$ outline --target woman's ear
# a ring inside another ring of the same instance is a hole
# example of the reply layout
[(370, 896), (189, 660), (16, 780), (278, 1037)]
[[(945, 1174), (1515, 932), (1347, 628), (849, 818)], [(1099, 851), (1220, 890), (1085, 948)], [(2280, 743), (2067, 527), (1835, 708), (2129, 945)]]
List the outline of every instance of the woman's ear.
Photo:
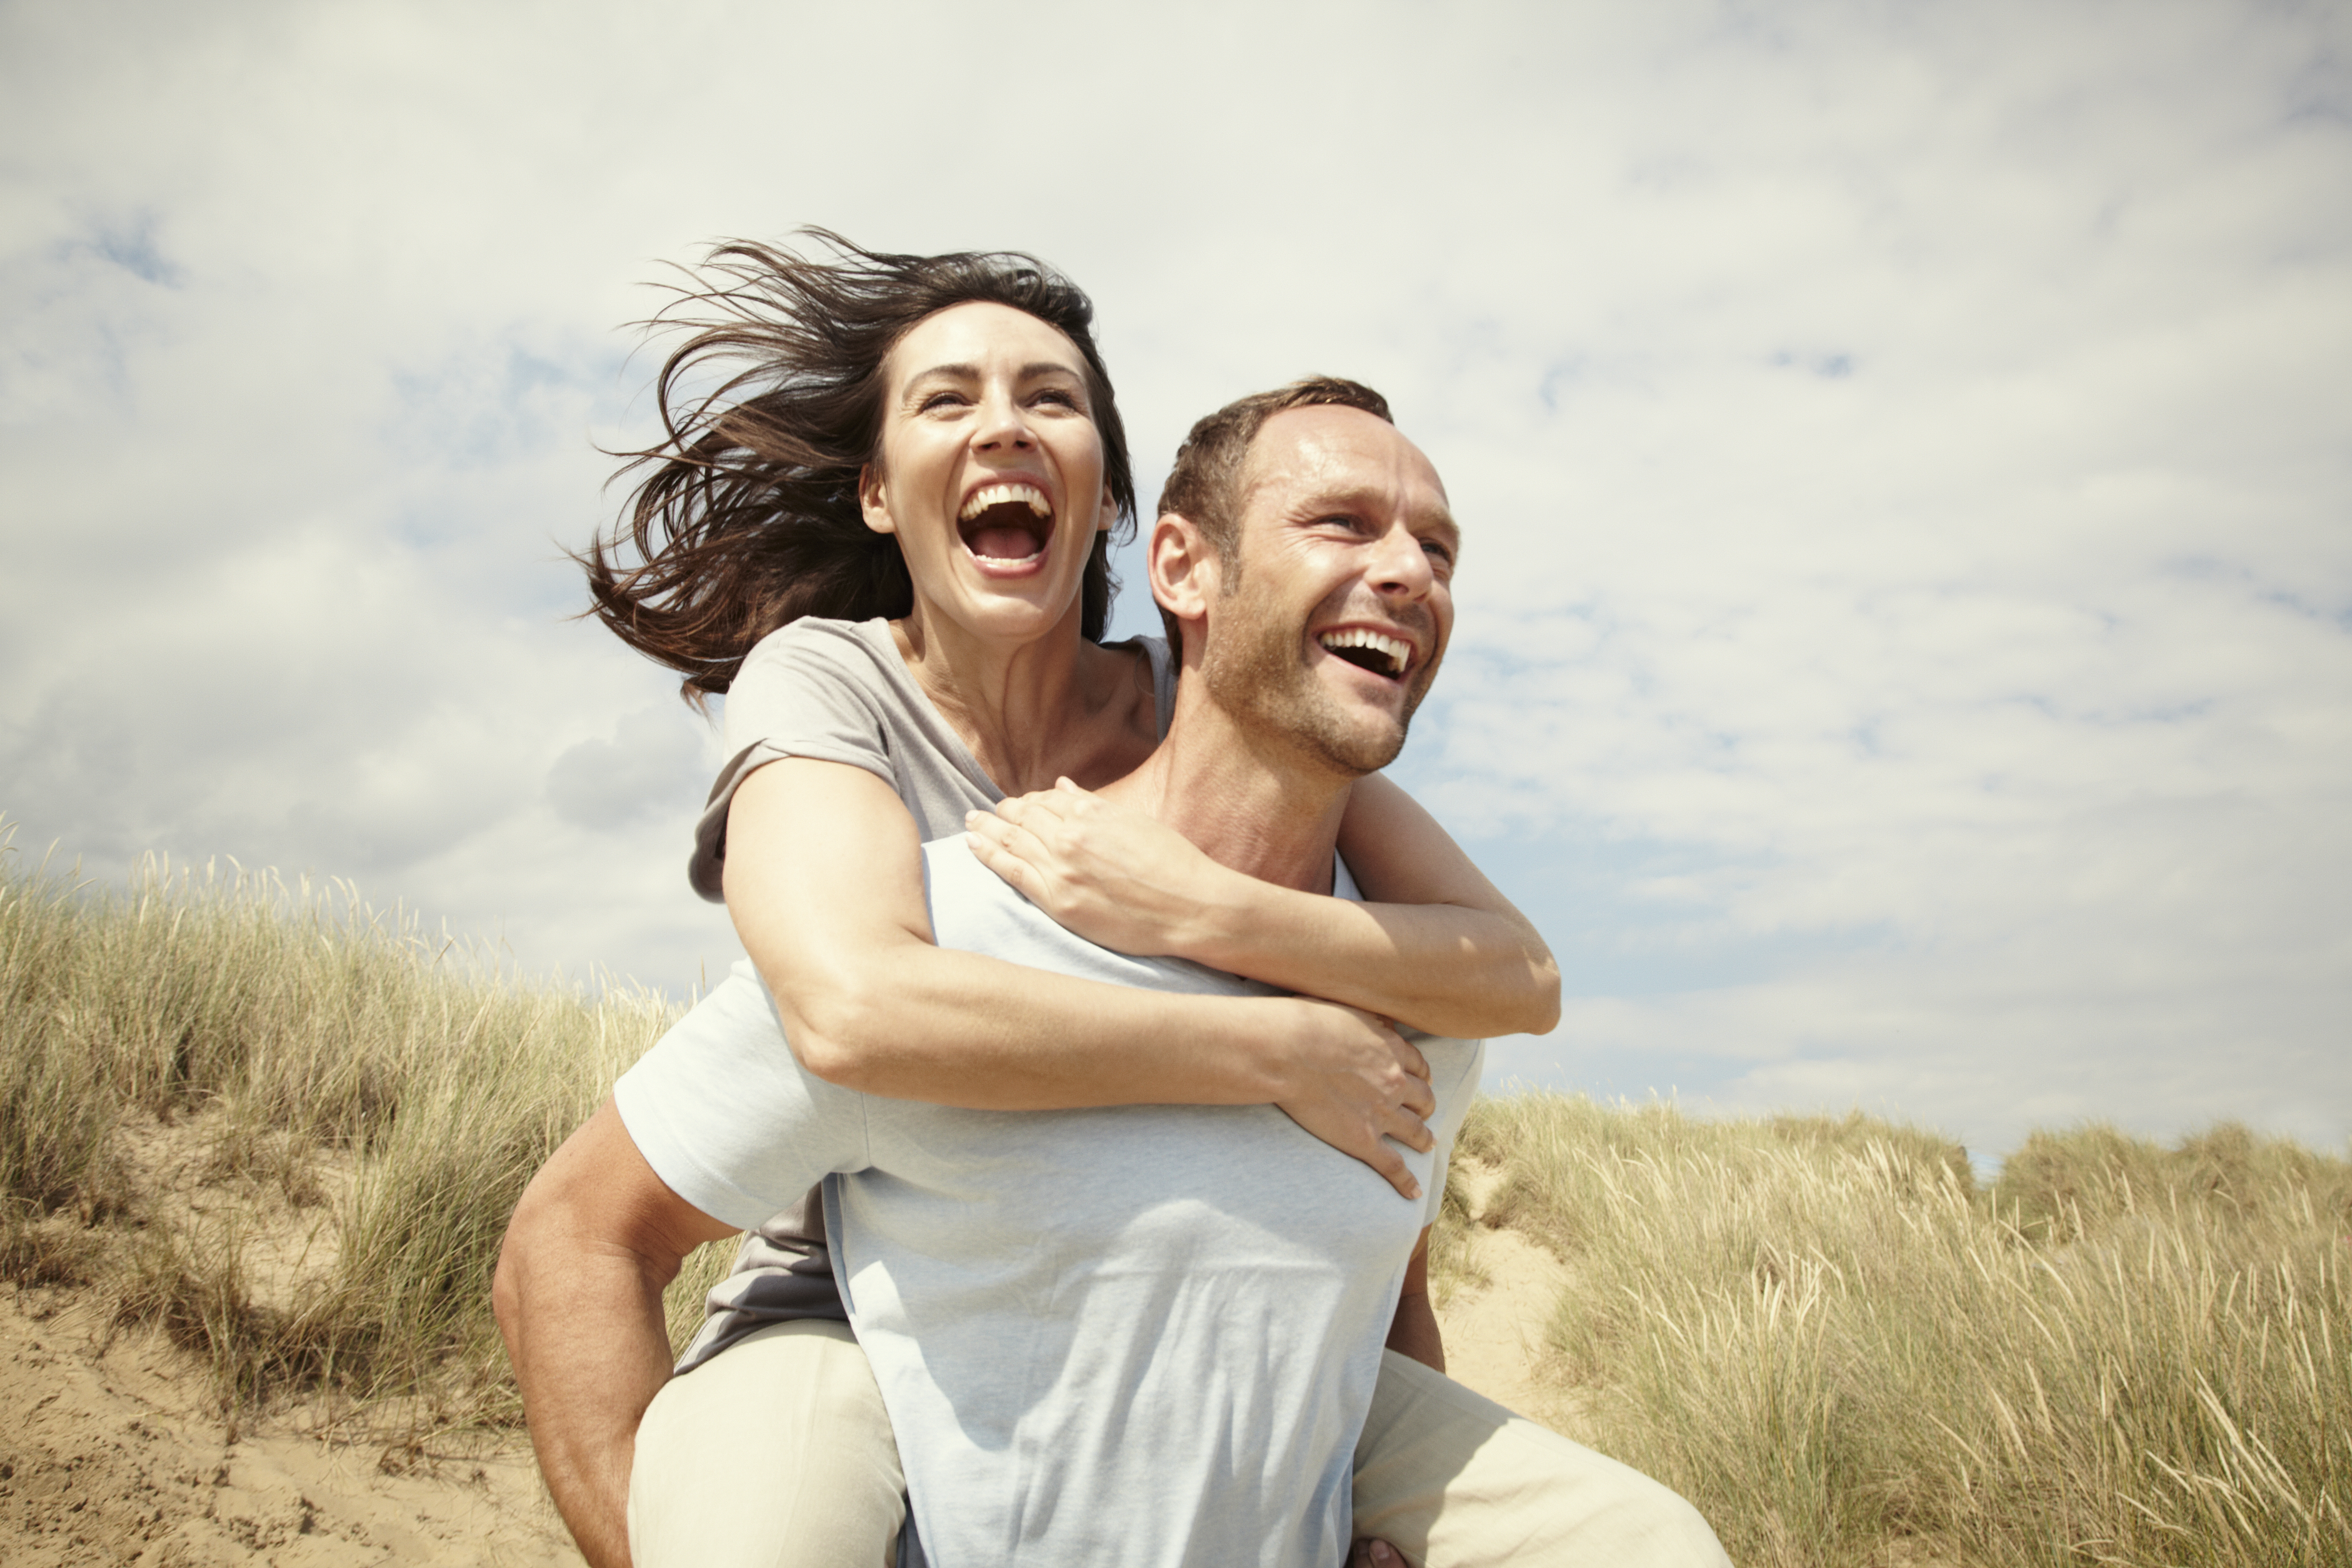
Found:
[(859, 500), (865, 524), (870, 531), (881, 534), (894, 534), (896, 531), (895, 520), (890, 513), (886, 483), (877, 464), (869, 462), (861, 467), (858, 483)]
[(1108, 532), (1119, 514), (1118, 504), (1111, 485), (1106, 481), (1103, 491), (1098, 516), (1097, 532)]

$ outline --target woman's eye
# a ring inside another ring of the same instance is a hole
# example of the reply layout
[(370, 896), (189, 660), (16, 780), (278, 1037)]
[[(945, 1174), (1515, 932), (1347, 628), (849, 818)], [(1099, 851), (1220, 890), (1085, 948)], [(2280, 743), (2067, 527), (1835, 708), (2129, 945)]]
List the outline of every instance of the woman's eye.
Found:
[(940, 408), (952, 406), (960, 404), (963, 401), (960, 394), (950, 391), (938, 391), (922, 397), (918, 405), (918, 412), (930, 412)]
[(1052, 404), (1074, 410), (1079, 407), (1078, 400), (1075, 393), (1063, 389), (1048, 389), (1038, 394), (1036, 401), (1042, 404)]

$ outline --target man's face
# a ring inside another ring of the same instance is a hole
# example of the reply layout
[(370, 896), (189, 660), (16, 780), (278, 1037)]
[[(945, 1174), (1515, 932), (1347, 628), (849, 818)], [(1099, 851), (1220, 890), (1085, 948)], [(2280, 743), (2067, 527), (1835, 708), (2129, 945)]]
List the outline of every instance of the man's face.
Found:
[(1451, 579), (1460, 542), (1442, 484), (1426, 457), (1389, 423), (1356, 408), (1312, 407), (1282, 411), (1266, 421), (1252, 445), (1243, 476), (1243, 503), (1232, 556), (1218, 564), (1219, 592), (1209, 610), (1202, 674), (1217, 705), (1252, 730), (1305, 745), (1334, 770), (1351, 777), (1384, 767), (1402, 750), (1409, 721), (1438, 668), (1452, 626)]

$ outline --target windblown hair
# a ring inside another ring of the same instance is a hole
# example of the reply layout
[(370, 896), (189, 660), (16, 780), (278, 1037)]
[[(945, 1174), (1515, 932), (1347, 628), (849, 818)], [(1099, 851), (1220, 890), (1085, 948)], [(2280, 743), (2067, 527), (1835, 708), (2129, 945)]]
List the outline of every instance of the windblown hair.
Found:
[[(1239, 398), (1194, 423), (1180, 448), (1159, 499), (1158, 515), (1178, 514), (1197, 525), (1226, 570), (1223, 582), (1227, 592), (1238, 585), (1236, 544), (1241, 512), (1246, 499), (1242, 482), (1250, 447), (1266, 421), (1278, 412), (1309, 406), (1337, 406), (1359, 409), (1394, 425), (1386, 397), (1363, 384), (1341, 378), (1312, 374), (1276, 389)], [(1162, 609), (1163, 626), (1171, 650), (1181, 646), (1178, 621)]]
[[(1109, 489), (1120, 513), (1112, 534), (1131, 537), (1136, 510), (1133, 475), (1111, 384), (1092, 334), (1092, 305), (1084, 291), (1047, 264), (1021, 252), (957, 253), (926, 257), (870, 252), (825, 229), (801, 231), (833, 252), (825, 260), (746, 240), (717, 245), (646, 329), (689, 334), (665, 360), (655, 386), (664, 439), (626, 458), (616, 478), (646, 468), (613, 527), (574, 555), (587, 574), (593, 613), (633, 648), (682, 673), (681, 694), (695, 704), (728, 689), (745, 656), (763, 636), (805, 615), (854, 620), (910, 614), (913, 589), (897, 539), (866, 528), (857, 496), (861, 468), (879, 456), (888, 353), (914, 325), (939, 310), (974, 300), (1016, 308), (1061, 331), (1082, 354)], [(1108, 564), (1111, 534), (1097, 535), (1083, 578), (1082, 631), (1099, 642), (1116, 586)]]

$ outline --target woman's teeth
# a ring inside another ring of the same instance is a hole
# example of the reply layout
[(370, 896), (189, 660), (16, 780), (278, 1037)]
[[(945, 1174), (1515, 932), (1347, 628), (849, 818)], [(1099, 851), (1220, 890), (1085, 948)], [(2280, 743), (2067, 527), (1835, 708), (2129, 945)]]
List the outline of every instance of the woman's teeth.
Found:
[[(1321, 646), (1335, 654), (1342, 654), (1348, 650), (1361, 650), (1376, 657), (1385, 667), (1385, 673), (1394, 676), (1403, 673), (1411, 655), (1411, 646), (1407, 642), (1362, 628), (1346, 628), (1322, 634), (1318, 639)], [(1371, 660), (1356, 658), (1349, 660), (1373, 668)]]
[(992, 507), (1015, 503), (1025, 504), (1035, 516), (1042, 518), (1050, 516), (1050, 505), (1042, 492), (1036, 487), (1024, 483), (1002, 483), (984, 487), (972, 494), (964, 504), (959, 515), (959, 522), (972, 521)]
[[(982, 487), (967, 499), (958, 517), (967, 546), (976, 558), (992, 564), (1012, 565), (1035, 561), (1045, 551), (1044, 533), (1050, 528), (1051, 508), (1041, 489), (1025, 482), (1006, 482)], [(987, 516), (1001, 509), (1011, 515)]]

